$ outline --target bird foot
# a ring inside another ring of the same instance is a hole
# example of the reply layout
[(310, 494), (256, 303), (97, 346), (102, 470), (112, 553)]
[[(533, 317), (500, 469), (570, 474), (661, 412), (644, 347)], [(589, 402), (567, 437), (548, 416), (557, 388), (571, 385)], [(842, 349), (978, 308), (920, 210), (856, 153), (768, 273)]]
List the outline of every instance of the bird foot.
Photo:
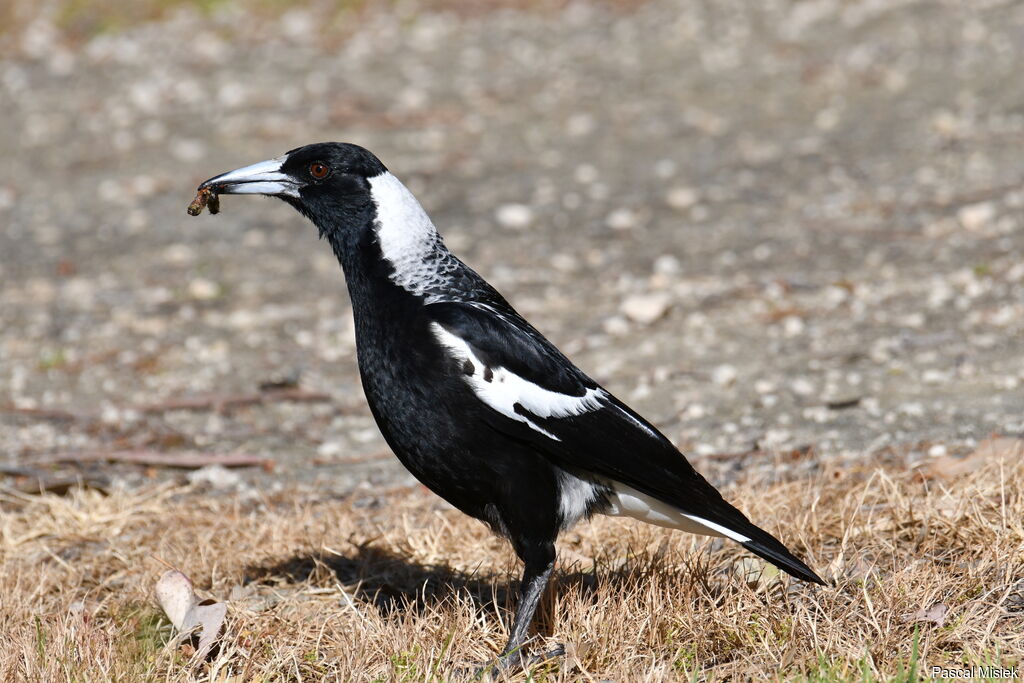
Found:
[(554, 649), (535, 655), (526, 654), (523, 648), (516, 649), (501, 656), (495, 661), (476, 669), (474, 680), (494, 680), (501, 679), (505, 674), (510, 676), (548, 661), (565, 656), (566, 652), (564, 644), (558, 644)]

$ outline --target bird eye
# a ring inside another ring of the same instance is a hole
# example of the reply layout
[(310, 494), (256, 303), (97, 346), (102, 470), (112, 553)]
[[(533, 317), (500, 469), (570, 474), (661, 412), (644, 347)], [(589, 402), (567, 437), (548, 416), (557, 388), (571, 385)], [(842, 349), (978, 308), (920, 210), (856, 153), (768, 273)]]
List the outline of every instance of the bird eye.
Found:
[(330, 170), (328, 166), (320, 162), (315, 162), (310, 165), (309, 170), (310, 175), (315, 179), (322, 179), (326, 177)]

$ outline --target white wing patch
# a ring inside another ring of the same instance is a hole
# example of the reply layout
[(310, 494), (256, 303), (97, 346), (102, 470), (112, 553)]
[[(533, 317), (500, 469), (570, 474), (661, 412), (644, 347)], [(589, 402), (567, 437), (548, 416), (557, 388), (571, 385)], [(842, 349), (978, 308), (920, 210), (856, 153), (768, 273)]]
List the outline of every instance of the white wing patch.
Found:
[(549, 390), (535, 384), (502, 367), (490, 368), (481, 361), (466, 342), (436, 322), (431, 324), (432, 331), (438, 341), (466, 370), (464, 377), (478, 398), (495, 410), (511, 419), (522, 422), (553, 440), (560, 441), (558, 437), (515, 410), (516, 403), (531, 414), (541, 418), (558, 418), (574, 416), (600, 409), (605, 405), (601, 400), (608, 395), (600, 388), (590, 388), (581, 396), (573, 396)]
[(630, 517), (659, 526), (677, 529), (701, 535), (725, 537), (741, 543), (749, 542), (749, 538), (712, 521), (684, 512), (677, 508), (638, 491), (622, 483), (613, 482), (611, 486), (613, 493), (609, 498), (609, 505), (603, 512), (608, 515)]

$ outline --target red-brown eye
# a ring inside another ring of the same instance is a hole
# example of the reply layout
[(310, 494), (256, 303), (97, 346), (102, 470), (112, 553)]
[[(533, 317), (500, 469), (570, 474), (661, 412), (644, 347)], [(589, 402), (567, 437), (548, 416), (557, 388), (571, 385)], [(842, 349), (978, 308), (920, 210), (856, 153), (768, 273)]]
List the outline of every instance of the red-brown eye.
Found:
[(324, 164), (319, 162), (315, 162), (310, 165), (309, 170), (310, 175), (315, 179), (324, 179), (328, 174), (330, 169)]

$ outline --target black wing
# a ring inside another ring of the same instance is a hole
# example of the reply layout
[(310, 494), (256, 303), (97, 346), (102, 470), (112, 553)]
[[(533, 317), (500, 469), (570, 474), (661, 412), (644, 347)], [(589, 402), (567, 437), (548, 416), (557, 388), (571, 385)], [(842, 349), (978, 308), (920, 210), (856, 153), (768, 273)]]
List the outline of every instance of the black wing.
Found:
[[(822, 583), (819, 577), (772, 536), (754, 525), (698, 473), (672, 443), (651, 424), (589, 378), (503, 300), (497, 305), (478, 302), (442, 302), (426, 306), (427, 318), (441, 327), (452, 351), (470, 353), (471, 363), (482, 363), (492, 379), (476, 380), (477, 397), (492, 409), (482, 412), (491, 426), (509, 437), (526, 442), (561, 468), (625, 484), (641, 492), (748, 538), (742, 545), (802, 579)], [(484, 383), (505, 380), (504, 389)]]

